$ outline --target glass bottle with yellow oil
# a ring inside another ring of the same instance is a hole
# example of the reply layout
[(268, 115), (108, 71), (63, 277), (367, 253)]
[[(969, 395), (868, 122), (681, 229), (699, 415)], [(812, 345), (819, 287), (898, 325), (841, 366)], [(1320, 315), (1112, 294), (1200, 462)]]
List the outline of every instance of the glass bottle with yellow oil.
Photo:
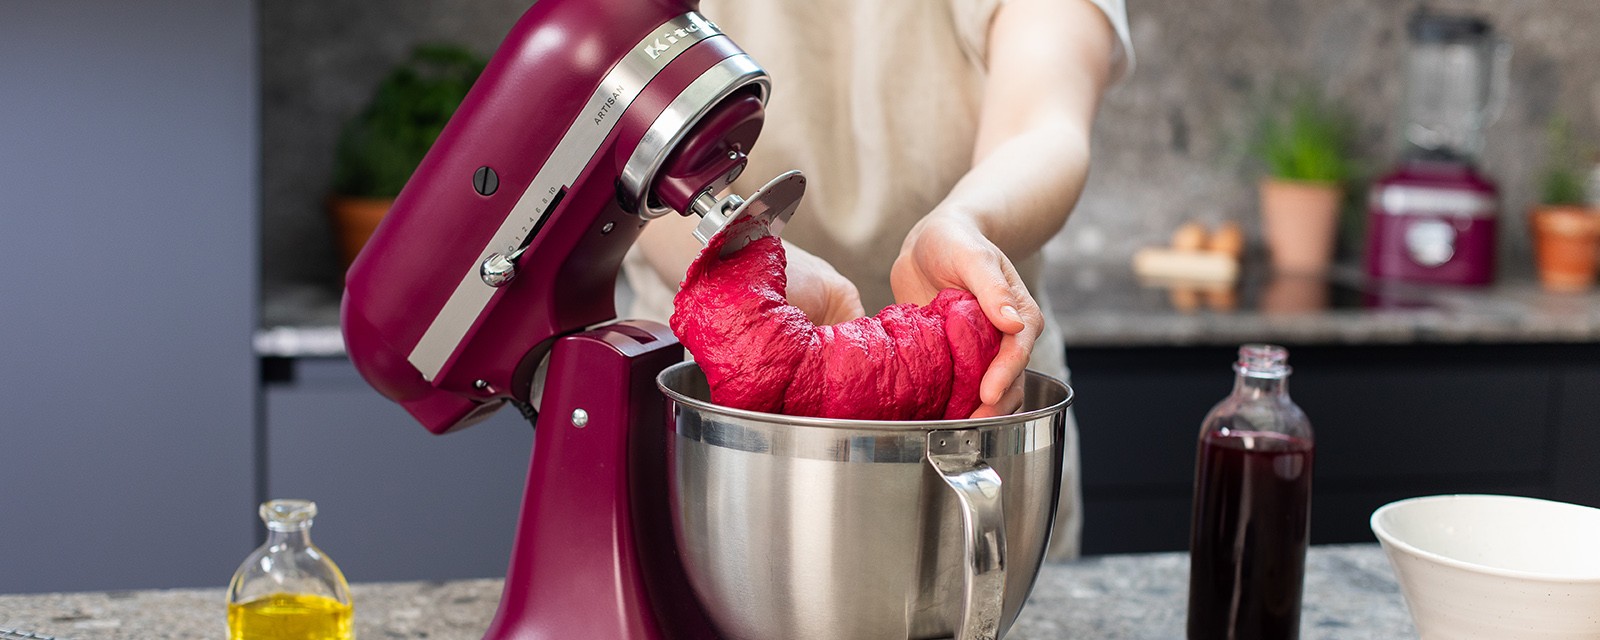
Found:
[(332, 560), (311, 542), (309, 531), (317, 511), (315, 503), (307, 500), (274, 500), (261, 504), (259, 513), (268, 530), (266, 542), (249, 555), (232, 578), (228, 592), (228, 616), (229, 640), (352, 640), (352, 601), (346, 579)]

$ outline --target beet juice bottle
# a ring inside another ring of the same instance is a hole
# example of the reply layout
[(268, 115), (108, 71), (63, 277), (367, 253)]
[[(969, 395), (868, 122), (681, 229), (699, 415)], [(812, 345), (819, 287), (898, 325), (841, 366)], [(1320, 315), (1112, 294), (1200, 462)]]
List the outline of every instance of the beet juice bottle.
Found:
[(1308, 542), (1313, 452), (1313, 431), (1303, 411), (1291, 401), (1287, 391), (1287, 350), (1274, 345), (1246, 345), (1240, 348), (1233, 393), (1213, 408), (1206, 417), (1199, 436), (1192, 519), (1188, 635), (1189, 640), (1290, 640), (1298, 638), (1305, 559)]

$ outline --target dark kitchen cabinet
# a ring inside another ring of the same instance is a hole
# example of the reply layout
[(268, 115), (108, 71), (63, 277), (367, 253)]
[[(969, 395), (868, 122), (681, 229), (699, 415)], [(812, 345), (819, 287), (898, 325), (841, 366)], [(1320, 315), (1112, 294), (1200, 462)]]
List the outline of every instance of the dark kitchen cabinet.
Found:
[(503, 576), (509, 558), (534, 432), (518, 412), (508, 406), (487, 421), (458, 432), (435, 436), (418, 424), (400, 407), (373, 391), (345, 358), (265, 360), (263, 455), (264, 483), (268, 497), (312, 498), (320, 508), (312, 536), (352, 581), (439, 580)]
[(255, 3), (244, 0), (171, 0), (159, 3), (70, 0), (14, 0), (0, 5), (0, 454), (0, 593), (225, 585), (253, 540), (252, 439), (257, 383), (251, 336), (256, 327), (258, 99)]
[[(1418, 495), (1479, 492), (1521, 494), (1600, 506), (1600, 393), (1600, 345), (1291, 345), (1291, 394), (1312, 419), (1318, 441), (1313, 503), (1313, 544), (1373, 541), (1367, 522), (1372, 511), (1388, 501)], [(1231, 390), (1234, 347), (1142, 348), (1069, 349), (1081, 437), (1085, 507), (1084, 551), (1088, 554), (1186, 549), (1195, 440), (1204, 414)]]

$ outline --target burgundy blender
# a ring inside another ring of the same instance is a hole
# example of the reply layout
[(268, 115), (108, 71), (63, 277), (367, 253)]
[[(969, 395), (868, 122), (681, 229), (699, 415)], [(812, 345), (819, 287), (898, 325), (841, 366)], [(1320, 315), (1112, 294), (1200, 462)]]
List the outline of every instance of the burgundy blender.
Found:
[(1483, 130), (1498, 114), (1504, 102), (1509, 45), (1494, 36), (1491, 25), (1479, 17), (1431, 13), (1424, 9), (1412, 17), (1409, 25), (1410, 45), (1407, 57), (1404, 117), (1401, 126), (1404, 148), (1399, 166), (1375, 183), (1370, 191), (1367, 270), (1372, 277), (1421, 282), (1467, 285), (1485, 285), (1493, 279), (1499, 199), (1497, 185), (1480, 171), (1476, 160), (1483, 143)]

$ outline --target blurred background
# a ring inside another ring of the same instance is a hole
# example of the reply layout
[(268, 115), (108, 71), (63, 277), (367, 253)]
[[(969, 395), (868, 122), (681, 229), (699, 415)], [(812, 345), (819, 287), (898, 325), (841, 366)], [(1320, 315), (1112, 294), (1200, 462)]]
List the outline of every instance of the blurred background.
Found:
[[(1377, 0), (1195, 0), (1178, 3), (1131, 0), (1128, 8), (1138, 69), (1107, 96), (1096, 126), (1091, 180), (1068, 226), (1046, 250), (1055, 263), (1125, 263), (1138, 248), (1165, 240), (1182, 221), (1239, 222), (1252, 239), (1260, 239), (1256, 184), (1266, 169), (1248, 148), (1279, 87), (1308, 84), (1354, 120), (1351, 159), (1359, 166), (1353, 190), (1391, 164), (1399, 155), (1408, 20), (1424, 3)], [(379, 81), (420, 43), (453, 43), (486, 56), (498, 44), (527, 3), (497, 0), (372, 3), (336, 0), (322, 3), (265, 3), (260, 7), (263, 284), (266, 290), (309, 285), (336, 292), (342, 270), (324, 204), (331, 187), (335, 147), (341, 126), (365, 105)], [(1508, 216), (1535, 204), (1552, 118), (1566, 117), (1574, 139), (1595, 140), (1600, 109), (1600, 73), (1587, 63), (1600, 55), (1600, 44), (1581, 33), (1600, 18), (1600, 4), (1569, 0), (1517, 2), (1455, 0), (1427, 4), (1439, 11), (1481, 15), (1514, 47), (1504, 114), (1487, 129), (1481, 164), (1500, 184)], [(1501, 233), (1505, 270), (1532, 270), (1527, 227), (1509, 217)], [(1361, 246), (1362, 216), (1347, 215), (1345, 257), (1352, 260)], [(774, 99), (782, 100), (781, 79)]]

